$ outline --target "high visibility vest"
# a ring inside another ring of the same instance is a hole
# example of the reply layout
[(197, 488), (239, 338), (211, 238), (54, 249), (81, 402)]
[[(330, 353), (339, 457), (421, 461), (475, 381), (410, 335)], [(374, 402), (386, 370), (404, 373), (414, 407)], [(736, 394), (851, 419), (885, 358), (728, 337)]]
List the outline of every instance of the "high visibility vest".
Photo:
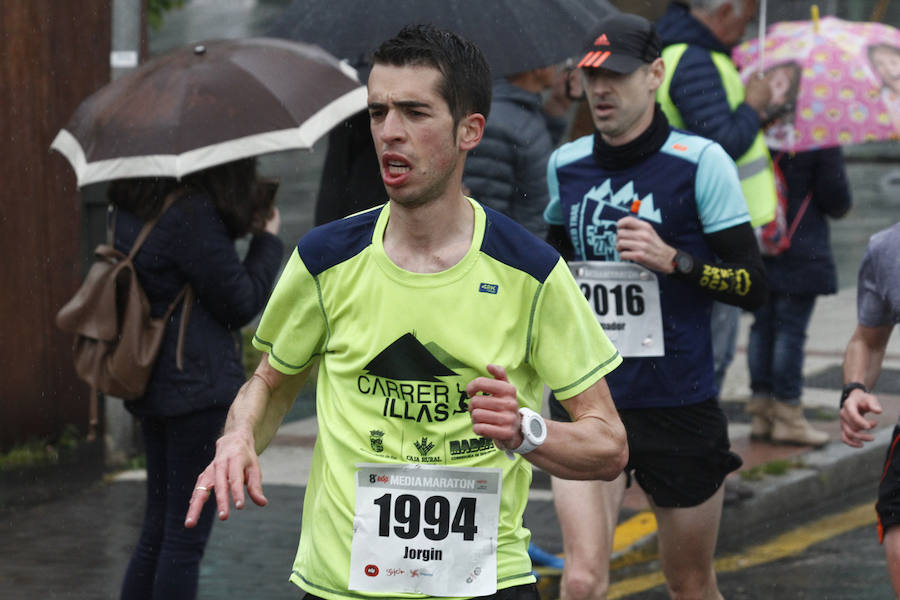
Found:
[[(753, 227), (764, 225), (774, 219), (776, 202), (775, 178), (770, 156), (761, 130), (747, 151), (735, 161)], [(673, 75), (678, 63), (689, 45), (683, 43), (668, 46), (661, 52), (665, 65), (665, 78), (657, 93), (657, 99), (672, 126), (684, 129), (684, 120), (672, 100), (669, 92)], [(744, 100), (744, 86), (734, 65), (728, 56), (719, 52), (711, 52), (711, 58), (718, 71), (725, 90), (728, 103), (733, 111)]]

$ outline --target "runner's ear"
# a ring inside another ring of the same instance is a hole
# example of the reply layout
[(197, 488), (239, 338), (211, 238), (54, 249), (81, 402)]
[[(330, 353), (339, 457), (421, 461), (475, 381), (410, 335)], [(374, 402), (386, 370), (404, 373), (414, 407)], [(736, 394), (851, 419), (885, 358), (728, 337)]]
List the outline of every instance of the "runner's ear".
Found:
[(476, 147), (482, 138), (486, 121), (485, 117), (479, 113), (471, 113), (461, 119), (457, 128), (457, 137), (459, 144), (460, 150), (467, 151)]

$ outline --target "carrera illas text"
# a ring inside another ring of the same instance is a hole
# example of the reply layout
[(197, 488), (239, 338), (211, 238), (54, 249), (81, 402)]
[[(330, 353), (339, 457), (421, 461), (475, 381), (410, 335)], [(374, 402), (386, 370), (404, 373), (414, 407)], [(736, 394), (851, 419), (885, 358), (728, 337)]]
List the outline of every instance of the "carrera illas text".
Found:
[(453, 414), (464, 414), (468, 412), (468, 399), (465, 390), (456, 385), (455, 389), (445, 383), (418, 382), (412, 383), (399, 383), (393, 380), (361, 375), (357, 379), (358, 391), (366, 395), (384, 398), (382, 414), (386, 417), (397, 418), (419, 422), (444, 422)]

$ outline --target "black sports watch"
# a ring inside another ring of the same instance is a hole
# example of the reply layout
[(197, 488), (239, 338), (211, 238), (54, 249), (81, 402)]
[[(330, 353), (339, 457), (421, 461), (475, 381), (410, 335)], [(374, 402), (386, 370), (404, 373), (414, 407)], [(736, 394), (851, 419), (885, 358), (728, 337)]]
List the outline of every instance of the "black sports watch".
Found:
[(694, 266), (694, 259), (690, 254), (681, 250), (676, 250), (676, 253), (673, 259), (672, 264), (675, 274), (689, 275), (693, 270)]
[(868, 394), (868, 388), (863, 384), (859, 382), (849, 382), (843, 386), (841, 395), (840, 400), (839, 408), (843, 408), (844, 405), (847, 399), (853, 390), (859, 389)]

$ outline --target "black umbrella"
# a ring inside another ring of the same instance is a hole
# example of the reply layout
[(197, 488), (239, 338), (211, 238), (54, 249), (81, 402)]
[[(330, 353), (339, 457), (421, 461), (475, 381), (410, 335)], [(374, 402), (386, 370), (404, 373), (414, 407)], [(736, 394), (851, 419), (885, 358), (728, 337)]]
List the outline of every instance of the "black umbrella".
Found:
[(78, 185), (127, 177), (165, 176), (176, 177), (242, 158), (280, 150), (308, 148), (336, 124), (366, 107), (366, 92), (353, 69), (317, 47), (283, 39), (249, 38), (237, 40), (215, 40), (172, 50), (107, 85), (84, 100), (50, 146), (64, 154), (75, 169)]
[(383, 41), (395, 35), (406, 24), (426, 23), (455, 32), (477, 44), (485, 54), (495, 76), (503, 76), (559, 63), (578, 53), (597, 20), (616, 10), (607, 0), (592, 0), (589, 8), (578, 0), (366, 0), (295, 0), (270, 27), (268, 35), (316, 44), (356, 66), (366, 65), (373, 50)]

